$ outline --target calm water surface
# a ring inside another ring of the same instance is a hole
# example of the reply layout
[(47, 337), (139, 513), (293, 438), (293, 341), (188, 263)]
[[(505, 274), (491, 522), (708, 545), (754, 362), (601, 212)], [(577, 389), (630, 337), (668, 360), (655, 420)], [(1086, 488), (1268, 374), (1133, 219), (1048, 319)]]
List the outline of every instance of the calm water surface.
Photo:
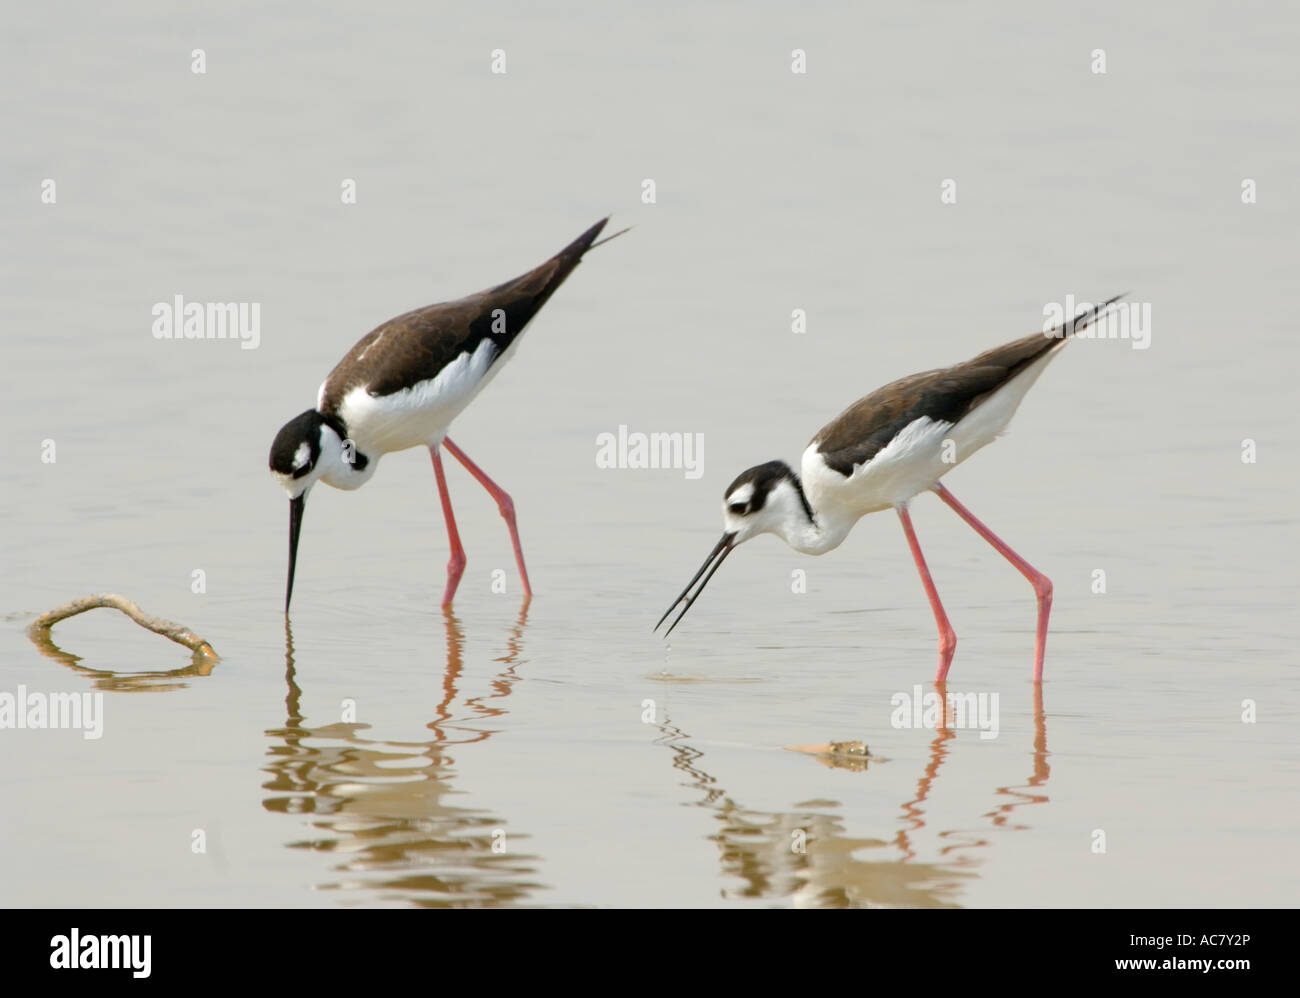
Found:
[[(999, 14), (941, 4), (850, 16), (829, 5), (685, 5), (636, 13), (401, 5), (375, 13), (326, 4), (301, 17), (249, 7), (217, 15), (149, 3), (111, 12), (56, 5), (4, 13), (3, 277), (4, 318), (0, 691), (103, 692), (104, 734), (0, 730), (0, 901), (7, 905), (328, 906), (1142, 906), (1294, 904), (1297, 897), (1296, 476), (1294, 311), (1297, 21), (1184, 4), (1177, 19), (1112, 3), (1067, 15), (1025, 3)], [(999, 696), (999, 733), (892, 726), (891, 696), (932, 689), (934, 625), (895, 516), (868, 517), (835, 553), (812, 560), (763, 537), (734, 555), (667, 645), (650, 628), (717, 538), (721, 491), (743, 467), (777, 457), (795, 462), (810, 435), (852, 400), (895, 377), (958, 360), (1039, 327), (1045, 303), (1127, 291), (1152, 308), (1150, 349), (1115, 340), (1072, 344), (1027, 398), (1008, 437), (945, 479), (955, 493), (1057, 584), (1044, 685), (1031, 684), (1033, 595), (1022, 579), (933, 496), (916, 500), (913, 517), (960, 641), (950, 688)], [(390, 456), (366, 490), (311, 494), (290, 631), (281, 613), (287, 505), (264, 469), (269, 441), (355, 340), (391, 314), (493, 285), (536, 264), (607, 212), (634, 232), (593, 253), (531, 326), (518, 356), (456, 425), (455, 439), (514, 495), (536, 597), (523, 612), (507, 536), (493, 503), (459, 467), (447, 466), (469, 567), (452, 615), (438, 609), (447, 548), (430, 462), (419, 450)], [(116, 591), (208, 638), (222, 655), (214, 668), (105, 609), (59, 624), (43, 654), (24, 633), (36, 613), (95, 591)], [(151, 307), (176, 297), (261, 303), (260, 346), (154, 339)], [(619, 429), (704, 434), (703, 472), (597, 468), (596, 437)], [(875, 758), (865, 767), (832, 767), (784, 746), (864, 740)], [(489, 72), (492, 49), (506, 51), (507, 74)], [(344, 179), (356, 180), (357, 204), (339, 203)]]

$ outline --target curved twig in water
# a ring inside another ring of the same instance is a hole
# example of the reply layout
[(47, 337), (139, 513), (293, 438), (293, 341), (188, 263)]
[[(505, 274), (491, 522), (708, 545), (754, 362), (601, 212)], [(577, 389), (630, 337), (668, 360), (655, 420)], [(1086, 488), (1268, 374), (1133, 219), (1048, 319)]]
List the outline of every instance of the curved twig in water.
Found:
[(105, 607), (118, 609), (140, 625), (190, 649), (198, 655), (214, 660), (220, 659), (210, 644), (186, 628), (164, 619), (145, 614), (135, 603), (118, 594), (93, 594), (58, 607), (41, 615), (28, 628), (28, 635), (40, 645), (43, 638), (48, 640), (48, 631), (57, 622), (95, 608)]

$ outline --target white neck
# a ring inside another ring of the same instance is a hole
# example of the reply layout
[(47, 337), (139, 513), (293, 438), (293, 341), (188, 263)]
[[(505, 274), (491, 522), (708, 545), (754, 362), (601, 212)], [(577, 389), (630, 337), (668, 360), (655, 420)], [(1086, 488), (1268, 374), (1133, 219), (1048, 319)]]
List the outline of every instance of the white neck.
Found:
[(804, 554), (819, 555), (838, 547), (851, 530), (856, 520), (850, 517), (837, 515), (832, 511), (814, 509), (815, 522), (810, 522), (801, 505), (792, 516), (783, 517), (775, 531), (794, 549)]
[(812, 507), (812, 519), (799, 490), (788, 480), (781, 481), (767, 498), (764, 508), (753, 519), (750, 535), (765, 532), (775, 533), (794, 549), (804, 554), (820, 555), (838, 546), (850, 532), (857, 518), (833, 505), (823, 508)]
[(378, 463), (378, 455), (369, 455), (367, 464), (363, 469), (357, 470), (344, 459), (343, 452), (344, 442), (330, 426), (322, 425), (320, 431), (320, 456), (318, 460), (319, 478), (334, 487), (347, 490), (359, 488), (363, 484), (374, 474)]

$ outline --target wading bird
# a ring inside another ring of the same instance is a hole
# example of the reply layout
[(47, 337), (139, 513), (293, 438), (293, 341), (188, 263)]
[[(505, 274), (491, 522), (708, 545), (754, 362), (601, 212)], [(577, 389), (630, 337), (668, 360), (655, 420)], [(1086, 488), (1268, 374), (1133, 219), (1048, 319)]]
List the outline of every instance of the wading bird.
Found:
[(598, 222), (553, 257), (516, 279), (458, 300), (417, 309), (387, 321), (360, 339), (320, 386), (317, 405), (294, 418), (277, 433), (270, 451), (269, 468), (290, 497), (289, 560), (284, 611), (288, 613), (293, 588), (298, 542), (307, 494), (317, 481), (345, 490), (357, 489), (372, 477), (383, 454), (419, 446), (429, 447), (451, 548), (443, 606), (451, 604), (467, 562), (452, 511), (440, 454), (445, 447), (492, 496), (507, 524), (526, 600), (532, 597), (518, 534), (513, 500), (446, 436), (450, 424), (513, 355), (525, 327), (583, 258), (584, 253), (616, 236), (594, 242), (609, 219)]
[(1041, 681), (1052, 590), (1051, 581), (1011, 549), (952, 495), (939, 479), (1003, 432), (1029, 388), (1072, 336), (1094, 322), (1121, 295), (1080, 313), (1060, 327), (1012, 341), (952, 367), (916, 374), (888, 384), (854, 403), (816, 434), (801, 458), (802, 479), (783, 460), (772, 461), (746, 470), (731, 483), (724, 495), (724, 533), (704, 564), (658, 622), (656, 631), (679, 604), (686, 603), (664, 636), (676, 627), (730, 552), (740, 544), (762, 533), (775, 533), (801, 554), (821, 555), (837, 547), (863, 515), (891, 508), (896, 509), (940, 632), (937, 682), (945, 681), (957, 642), (921, 551), (907, 507), (912, 497), (931, 489), (1033, 584), (1038, 606), (1034, 680)]

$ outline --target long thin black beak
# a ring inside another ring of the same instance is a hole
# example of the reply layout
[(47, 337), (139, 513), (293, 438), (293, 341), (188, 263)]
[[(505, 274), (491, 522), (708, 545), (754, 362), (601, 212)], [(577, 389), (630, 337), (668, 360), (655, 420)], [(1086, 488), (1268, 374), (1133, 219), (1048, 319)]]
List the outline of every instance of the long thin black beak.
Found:
[(289, 551), (289, 560), (287, 584), (285, 602), (285, 613), (288, 615), (293, 588), (299, 535), (305, 506), (305, 492), (290, 500)]
[[(674, 609), (685, 600), (685, 606), (664, 634), (666, 638), (679, 623), (704, 589), (714, 574), (735, 546), (736, 533), (725, 533), (703, 564), (682, 592), (669, 607), (654, 629), (656, 632)], [(689, 599), (685, 598), (702, 575), (704, 579)]]

